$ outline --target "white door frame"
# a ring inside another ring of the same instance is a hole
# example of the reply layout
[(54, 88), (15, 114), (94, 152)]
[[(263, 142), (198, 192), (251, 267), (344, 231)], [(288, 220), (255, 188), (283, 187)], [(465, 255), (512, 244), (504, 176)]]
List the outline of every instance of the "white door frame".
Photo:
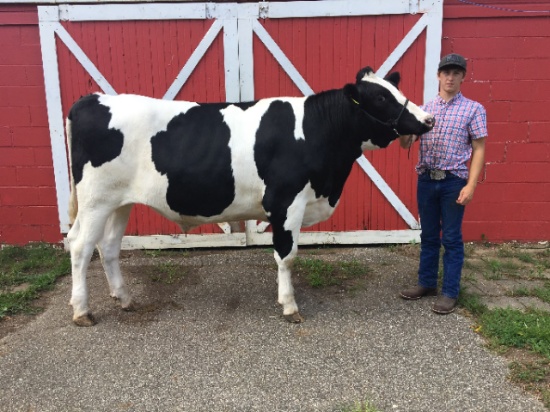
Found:
[[(105, 93), (112, 94), (117, 93), (61, 24), (61, 21), (113, 21), (136, 20), (213, 19), (212, 25), (164, 95), (163, 99), (173, 99), (185, 83), (218, 34), (223, 30), (224, 41), (226, 101), (233, 102), (254, 100), (253, 34), (259, 38), (304, 95), (312, 94), (313, 90), (258, 20), (263, 18), (278, 19), (304, 17), (325, 17), (412, 14), (423, 14), (379, 68), (376, 74), (383, 76), (387, 74), (422, 32), (426, 29), (426, 48), (423, 98), (425, 102), (437, 94), (435, 70), (440, 57), (441, 47), (443, 0), (394, 0), (390, 2), (341, 0), (315, 1), (315, 7), (308, 1), (241, 3), (185, 3), (109, 4), (103, 3), (90, 5), (66, 4), (38, 7), (39, 24), (52, 152), (61, 232), (68, 233), (68, 202), (70, 190), (64, 132), (56, 41), (56, 36), (61, 40)], [(348, 232), (301, 232), (299, 244), (348, 244), (403, 243), (419, 240), (420, 224), (363, 155), (356, 161), (409, 226), (408, 230), (381, 231), (367, 230)], [(225, 234), (189, 235), (128, 236), (124, 238), (123, 248), (166, 248), (212, 246), (238, 246), (271, 244), (271, 235), (265, 232), (266, 225), (250, 221), (245, 234), (231, 233), (228, 225), (220, 225)]]

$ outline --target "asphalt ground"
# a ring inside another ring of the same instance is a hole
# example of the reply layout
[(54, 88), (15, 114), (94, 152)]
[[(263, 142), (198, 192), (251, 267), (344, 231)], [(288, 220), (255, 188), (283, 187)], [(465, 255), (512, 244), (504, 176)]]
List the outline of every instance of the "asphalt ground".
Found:
[[(429, 309), (435, 297), (409, 302), (397, 297), (401, 287), (415, 281), (416, 261), (383, 247), (323, 248), (314, 257), (334, 261), (359, 261), (370, 269), (361, 282), (350, 287), (311, 288), (302, 278), (295, 279), (297, 301), (305, 320), (303, 324), (287, 324), (276, 301), (276, 267), (272, 254), (265, 249), (223, 250), (184, 252), (176, 257), (151, 257), (139, 252), (126, 252), (120, 263), (138, 307), (135, 312), (123, 312), (110, 297), (99, 260), (92, 261), (89, 273), (90, 303), (98, 324), (90, 328), (78, 328), (71, 323), (70, 277), (63, 278), (50, 297), (47, 308), (40, 316), (0, 340), (0, 411), (9, 411), (301, 411), (346, 411), (362, 400), (371, 400), (380, 411), (447, 412), (456, 411), (521, 412), (546, 410), (541, 403), (509, 382), (506, 361), (485, 348), (483, 340), (473, 331), (471, 320), (460, 311), (442, 317)], [(178, 263), (182, 270), (161, 279), (154, 274), (159, 262), (169, 268)]]

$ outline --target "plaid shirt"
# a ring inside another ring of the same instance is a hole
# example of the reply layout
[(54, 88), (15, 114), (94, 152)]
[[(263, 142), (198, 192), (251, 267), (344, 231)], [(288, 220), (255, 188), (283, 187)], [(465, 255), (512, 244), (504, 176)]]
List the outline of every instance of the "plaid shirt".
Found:
[(446, 170), (464, 179), (468, 179), (468, 169), (467, 165), (472, 153), (471, 139), (478, 139), (487, 136), (486, 113), (485, 108), (479, 103), (466, 98), (460, 92), (447, 102), (439, 96), (425, 104), (422, 109), (435, 116), (436, 122), (433, 130), (420, 137), (419, 161), (416, 167), (417, 174), (421, 174), (430, 169)]

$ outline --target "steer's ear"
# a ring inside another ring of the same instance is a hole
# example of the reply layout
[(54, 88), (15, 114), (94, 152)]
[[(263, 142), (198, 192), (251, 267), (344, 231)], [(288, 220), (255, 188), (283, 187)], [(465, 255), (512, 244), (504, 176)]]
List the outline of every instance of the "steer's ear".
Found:
[(368, 67), (365, 67), (358, 72), (356, 76), (356, 82), (358, 83), (366, 76), (364, 75), (369, 75), (375, 72), (373, 70), (370, 66), (366, 66)]
[(398, 72), (393, 72), (386, 76), (385, 79), (386, 80), (392, 84), (397, 88), (400, 81), (400, 73)]
[(360, 98), (359, 96), (359, 92), (356, 85), (354, 84), (346, 84), (344, 87), (343, 92), (346, 97), (355, 103), (358, 104)]

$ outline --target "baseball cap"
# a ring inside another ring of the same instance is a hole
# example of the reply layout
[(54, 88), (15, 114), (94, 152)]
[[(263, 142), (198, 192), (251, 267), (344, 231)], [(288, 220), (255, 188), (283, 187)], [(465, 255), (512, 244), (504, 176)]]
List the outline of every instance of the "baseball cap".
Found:
[(466, 59), (462, 56), (458, 54), (454, 53), (452, 53), (443, 57), (440, 62), (438, 66), (438, 70), (440, 70), (448, 66), (457, 66), (465, 70), (466, 70), (467, 63), (466, 65)]

